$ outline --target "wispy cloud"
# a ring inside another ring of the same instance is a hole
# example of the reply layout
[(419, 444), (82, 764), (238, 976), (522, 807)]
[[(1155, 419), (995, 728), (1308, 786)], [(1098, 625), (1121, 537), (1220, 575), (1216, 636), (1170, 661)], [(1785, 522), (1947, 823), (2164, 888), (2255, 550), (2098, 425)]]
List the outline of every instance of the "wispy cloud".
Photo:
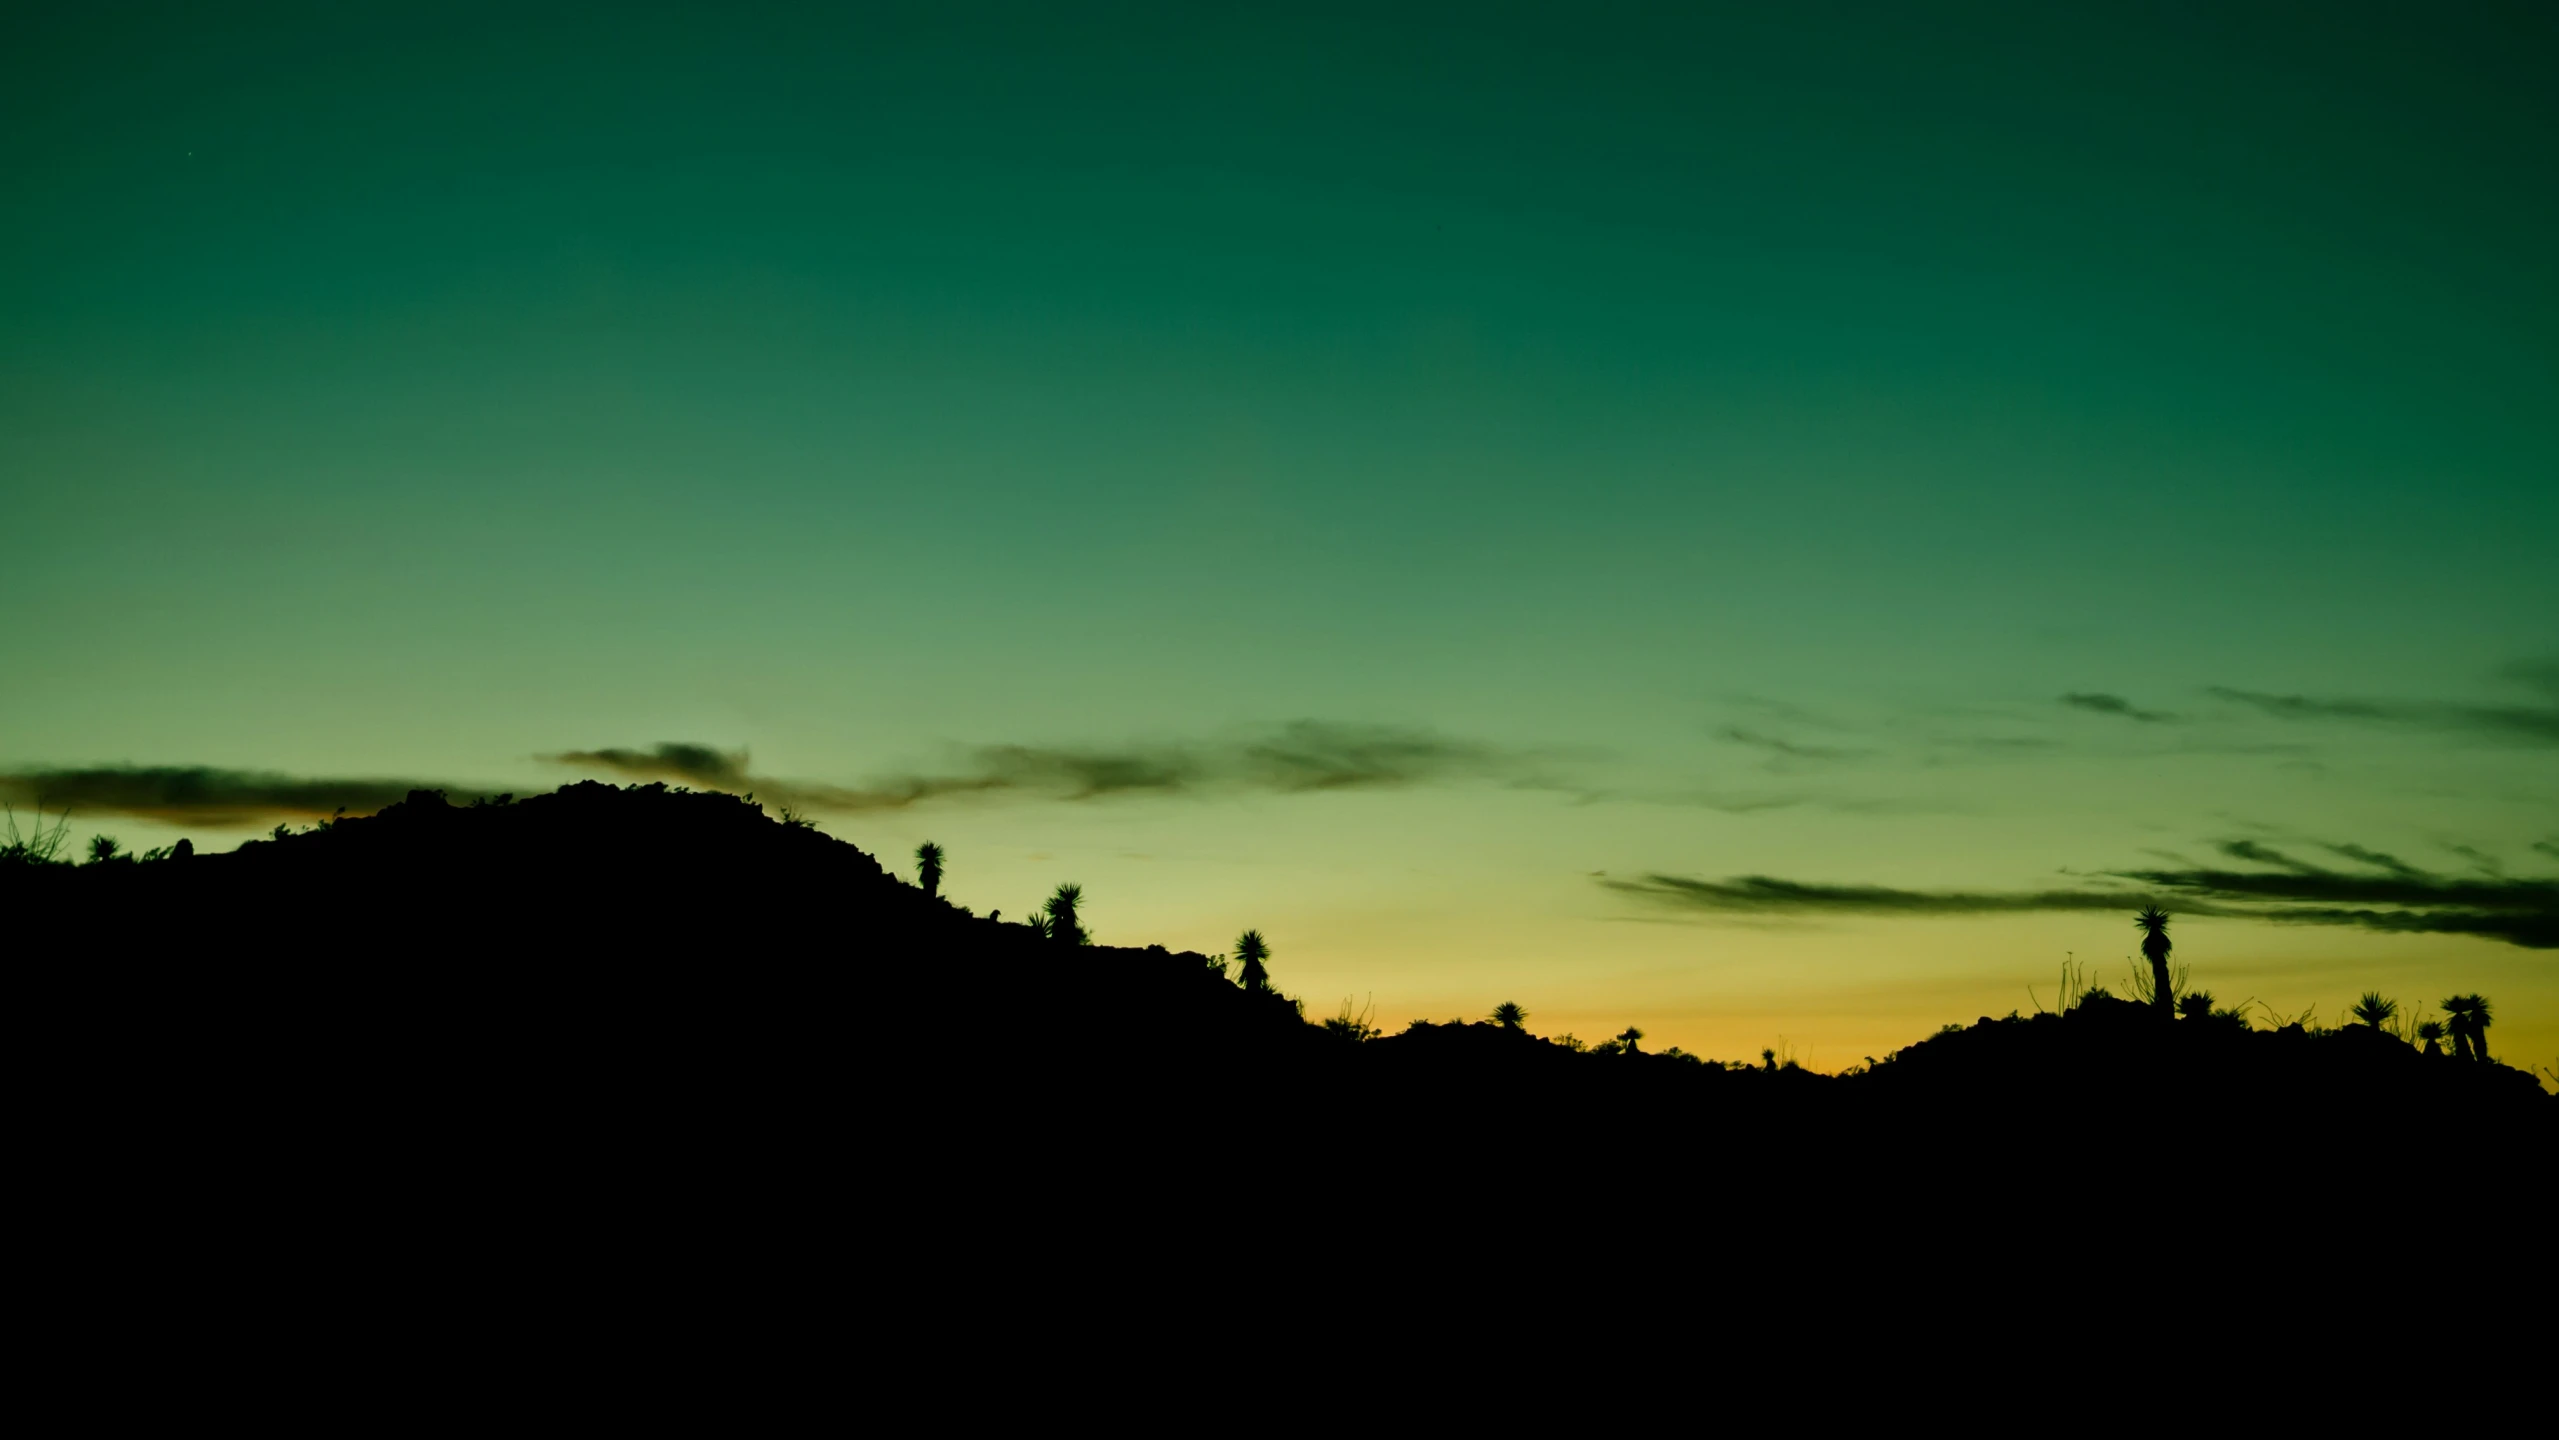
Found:
[(2101, 692), (2072, 692), (2061, 697), (2060, 704), (2090, 712), (2123, 718), (2145, 723), (2169, 723), (2179, 718), (2169, 713), (2140, 708), (2125, 697)]
[(1974, 891), (1915, 891), (1876, 886), (1822, 884), (1751, 875), (1712, 880), (1656, 873), (1632, 879), (1603, 878), (1601, 884), (1620, 893), (1681, 908), (1733, 914), (1814, 913), (1889, 915), (1946, 915), (2056, 910), (2120, 908), (2134, 899), (2130, 892), (2070, 889), (2014, 892)]
[(1717, 732), (1719, 738), (1727, 742), (1762, 750), (1782, 760), (1836, 761), (1861, 758), (1874, 753), (1867, 750), (1804, 743), (1742, 727), (1727, 726)]
[(2222, 842), (2217, 847), (2221, 853), (2235, 860), (2275, 867), (2295, 873), (2317, 873), (2318, 868), (2296, 859), (2289, 855), (2253, 840), (2242, 839)]
[(1183, 796), (1253, 791), (1287, 793), (1387, 788), (1472, 778), (1491, 778), (1524, 785), (1542, 785), (1537, 757), (1418, 729), (1304, 720), (1238, 738), (1088, 747), (1007, 744), (970, 747), (949, 768), (886, 774), (852, 786), (754, 775), (746, 752), (673, 741), (639, 750), (612, 748), (573, 751), (542, 757), (555, 763), (634, 778), (663, 779), (757, 796), (796, 807), (847, 812), (901, 809), (958, 795), (1080, 801), (1144, 795)]
[(564, 752), (538, 757), (546, 761), (596, 773), (605, 773), (632, 779), (675, 781), (715, 790), (741, 791), (751, 787), (746, 768), (749, 757), (746, 751), (725, 752), (706, 745), (678, 742), (667, 742), (642, 750), (612, 747)]
[(2323, 845), (2331, 853), (2410, 878), (2421, 878), (2424, 872), (2385, 852), (2379, 852), (2351, 843)]
[(2448, 702), (2394, 701), (2281, 694), (2215, 686), (2207, 691), (2218, 698), (2248, 706), (2275, 718), (2298, 722), (2356, 722), (2395, 724), (2463, 732), (2535, 744), (2559, 744), (2559, 708), (2518, 705), (2484, 705)]
[[(1910, 890), (1876, 886), (1809, 883), (1764, 876), (1744, 876), (1715, 880), (1664, 874), (1600, 881), (1611, 890), (1654, 905), (1718, 915), (1819, 914), (1917, 916), (2123, 909), (2154, 901), (2188, 914), (2250, 918), (2274, 922), (2348, 926), (2386, 932), (2470, 934), (2531, 948), (2559, 948), (2559, 881), (2498, 878), (2473, 880), (2428, 874), (2376, 852), (2365, 852), (2380, 874), (2341, 872), (2316, 867), (2245, 840), (2222, 845), (2224, 854), (2280, 867), (2269, 871), (2188, 868), (2127, 870), (2091, 877), (2095, 883), (2039, 890)], [(2338, 846), (2339, 854), (2362, 848)]]
[(316, 778), (203, 766), (182, 765), (33, 769), (0, 775), (0, 796), (12, 804), (90, 815), (118, 815), (170, 824), (230, 827), (330, 816), (340, 811), (364, 816), (405, 798), (410, 790), (447, 788), (430, 781), (383, 778)]
[(2539, 691), (2559, 700), (2559, 656), (2535, 659), (2513, 662), (2501, 668), (2501, 677)]

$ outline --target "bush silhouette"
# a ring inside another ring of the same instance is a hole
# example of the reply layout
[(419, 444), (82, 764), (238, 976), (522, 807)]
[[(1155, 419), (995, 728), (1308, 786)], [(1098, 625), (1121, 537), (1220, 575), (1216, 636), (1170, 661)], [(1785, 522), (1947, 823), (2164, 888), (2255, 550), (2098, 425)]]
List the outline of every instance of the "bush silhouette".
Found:
[(1494, 1023), (1506, 1030), (1521, 1031), (1528, 1014), (1517, 1003), (1506, 1001), (1497, 1006), (1490, 1016)]
[(918, 863), (918, 881), (927, 896), (938, 897), (938, 888), (943, 875), (944, 851), (936, 842), (925, 841), (916, 848), (915, 857)]
[(1378, 1038), (1381, 1032), (1373, 1021), (1373, 1004), (1365, 1008), (1355, 1008), (1353, 1000), (1346, 997), (1338, 1014), (1324, 1021), (1322, 1028), (1331, 1036), (1354, 1043), (1363, 1043)]
[(2395, 1001), (2384, 998), (2377, 992), (2366, 992), (2348, 1012), (2356, 1022), (2376, 1031), (2384, 1029), (2397, 1014), (2399, 1007)]

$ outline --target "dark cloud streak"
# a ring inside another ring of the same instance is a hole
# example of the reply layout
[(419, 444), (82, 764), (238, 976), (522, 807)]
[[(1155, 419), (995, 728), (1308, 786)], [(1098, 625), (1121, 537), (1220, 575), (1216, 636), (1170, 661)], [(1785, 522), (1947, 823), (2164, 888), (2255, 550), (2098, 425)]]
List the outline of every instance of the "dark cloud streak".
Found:
[(2463, 934), (2495, 939), (2526, 948), (2559, 948), (2559, 881), (2501, 878), (2474, 881), (2431, 875), (2386, 857), (2371, 859), (2388, 874), (2348, 874), (2321, 869), (2244, 840), (2221, 846), (2225, 854), (2285, 867), (2271, 872), (2197, 868), (2128, 870), (2101, 877), (2101, 885), (2030, 891), (1931, 891), (1799, 882), (1764, 876), (1742, 876), (1718, 881), (1656, 873), (1633, 880), (1603, 879), (1605, 887), (1649, 903), (1713, 914), (1819, 914), (1933, 916), (2120, 909), (2155, 901), (2187, 914), (2257, 919), (2277, 923), (2339, 925), (2385, 932)]
[(2407, 725), (2483, 735), (2535, 744), (2559, 744), (2559, 709), (2524, 706), (2499, 706), (2435, 702), (2408, 702), (2321, 698), (2261, 692), (2215, 686), (2207, 690), (2217, 698), (2250, 706), (2270, 716), (2289, 721), (2347, 721)]
[(2169, 713), (2142, 709), (2124, 697), (2100, 692), (2075, 692), (2062, 695), (2060, 704), (2096, 713), (2125, 718), (2144, 723), (2169, 723), (2178, 719)]
[(70, 769), (35, 769), (0, 775), (0, 796), (10, 803), (78, 814), (110, 814), (174, 825), (247, 826), (282, 820), (326, 818), (339, 812), (364, 816), (404, 799), (410, 790), (449, 788), (430, 781), (382, 778), (312, 778), (203, 766), (112, 766)]
[(537, 757), (547, 762), (641, 780), (675, 781), (715, 790), (740, 791), (751, 787), (747, 774), (748, 752), (724, 752), (705, 745), (666, 741), (645, 751), (614, 747), (593, 750), (571, 751)]
[(1725, 727), (1717, 733), (1725, 741), (1764, 750), (1784, 759), (1817, 760), (1844, 760), (1860, 758), (1873, 753), (1865, 750), (1806, 744), (1739, 727)]
[(1097, 747), (1054, 747), (1011, 744), (972, 747), (951, 770), (886, 775), (852, 787), (754, 775), (745, 752), (670, 741), (644, 750), (612, 748), (572, 751), (542, 758), (561, 764), (642, 779), (664, 779), (761, 797), (788, 806), (846, 812), (896, 810), (960, 795), (1077, 801), (1148, 795), (1169, 797), (1244, 792), (1293, 793), (1394, 787), (1485, 777), (1522, 785), (1543, 785), (1530, 756), (1415, 729), (1303, 720), (1238, 740)]
[(2139, 899), (2131, 891), (2059, 890), (2016, 892), (1912, 891), (1873, 886), (1812, 884), (1762, 876), (1743, 876), (1717, 881), (1651, 873), (1636, 880), (1603, 879), (1605, 887), (1652, 901), (1719, 913), (1828, 913), (1890, 915), (1942, 915), (2120, 908)]
[(2390, 854), (2371, 850), (2351, 843), (2322, 846), (2332, 853), (2409, 878), (2422, 878), (2423, 872)]

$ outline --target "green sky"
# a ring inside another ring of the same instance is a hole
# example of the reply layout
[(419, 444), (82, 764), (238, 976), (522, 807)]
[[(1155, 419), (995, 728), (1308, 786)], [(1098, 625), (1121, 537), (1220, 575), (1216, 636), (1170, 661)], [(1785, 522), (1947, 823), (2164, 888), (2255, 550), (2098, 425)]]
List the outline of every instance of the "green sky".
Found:
[(1366, 6), (1221, 7), (433, 7), (44, 15), (16, 22), (0, 69), (0, 787), (79, 798), (77, 829), (225, 844), (327, 791), (227, 778), (246, 809), (189, 812), (119, 766), (524, 789), (649, 767), (540, 757), (686, 742), (884, 855), (939, 838), (963, 902), (1020, 913), (1057, 880), (1081, 880), (1102, 939), (1220, 948), (1247, 923), (1272, 936), (1279, 980), (1324, 1013), (1354, 994), (1391, 1023), (1525, 1002), (1535, 1028), (1648, 1034), (1725, 1056), (1786, 1042), (1828, 1067), (2044, 992), (2068, 952), (2119, 978), (2129, 914), (2018, 895), (2169, 892), (2198, 985), (2333, 1017), (2358, 991), (2491, 993), (2501, 1054), (2559, 1054), (2559, 971), (2546, 880), (2559, 862), (2559, 22), (2547, 7), (2143, 6)]

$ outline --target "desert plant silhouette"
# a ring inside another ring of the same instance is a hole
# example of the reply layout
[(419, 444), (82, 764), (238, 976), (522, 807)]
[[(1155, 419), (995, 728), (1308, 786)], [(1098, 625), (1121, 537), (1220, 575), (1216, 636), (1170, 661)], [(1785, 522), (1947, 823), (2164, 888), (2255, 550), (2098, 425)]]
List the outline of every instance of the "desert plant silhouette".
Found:
[(2441, 1044), (2446, 1032), (2445, 1027), (2441, 1021), (2429, 1019), (2419, 1023), (2416, 1033), (2424, 1046), (2424, 1054), (2438, 1057), (2443, 1053)]
[(93, 835), (88, 845), (88, 855), (90, 863), (95, 864), (113, 862), (121, 856), (121, 845), (114, 837), (103, 834)]
[(2490, 1060), (2484, 1033), (2492, 1021), (2492, 1009), (2485, 997), (2474, 993), (2449, 997), (2440, 1005), (2451, 1017), (2447, 1027), (2454, 1041), (2455, 1053), (2462, 1058), (2484, 1063)]
[(1060, 944), (1081, 946), (1091, 944), (1091, 934), (1080, 924), (1078, 915), (1082, 894), (1080, 884), (1065, 883), (1058, 886), (1044, 906), (1048, 938)]
[(1527, 1015), (1523, 1008), (1514, 1002), (1506, 1001), (1497, 1006), (1490, 1018), (1503, 1029), (1517, 1031), (1522, 1029)]
[(2143, 908), (2135, 918), (2136, 925), (2143, 933), (2142, 952), (2151, 965), (2153, 989), (2151, 1000), (2156, 1013), (2163, 1019), (2174, 1018), (2173, 982), (2167, 963), (2173, 944), (2167, 933), (2170, 916), (2155, 904)]
[(1346, 996), (1339, 1013), (1323, 1022), (1323, 1029), (1330, 1035), (1356, 1043), (1364, 1043), (1379, 1038), (1381, 1032), (1374, 1022), (1374, 1001), (1364, 1007), (1357, 1006), (1352, 998)]
[(943, 873), (944, 851), (936, 842), (925, 841), (916, 848), (915, 857), (918, 863), (918, 882), (928, 896), (938, 897), (938, 889)]
[(2355, 1021), (2376, 1031), (2383, 1030), (2398, 1013), (2398, 1003), (2375, 992), (2366, 992), (2349, 1011)]
[(1266, 963), (1270, 953), (1268, 945), (1257, 929), (1249, 929), (1241, 933), (1235, 945), (1235, 955), (1239, 965), (1239, 982), (1246, 991), (1260, 992), (1272, 989)]
[(1614, 1039), (1623, 1047), (1624, 1053), (1631, 1055), (1641, 1055), (1640, 1042), (1644, 1037), (1644, 1032), (1631, 1025)]
[(70, 813), (67, 809), (51, 827), (44, 823), (44, 813), (40, 803), (36, 808), (32, 831), (20, 831), (13, 805), (0, 805), (0, 812), (5, 812), (5, 821), (0, 828), (5, 828), (7, 839), (0, 842), (0, 863), (40, 866), (61, 863), (60, 852), (67, 838)]
[(2176, 1009), (2180, 1018), (2186, 1020), (2208, 1020), (2212, 1014), (2214, 997), (2211, 991), (2192, 991), (2177, 1000)]

